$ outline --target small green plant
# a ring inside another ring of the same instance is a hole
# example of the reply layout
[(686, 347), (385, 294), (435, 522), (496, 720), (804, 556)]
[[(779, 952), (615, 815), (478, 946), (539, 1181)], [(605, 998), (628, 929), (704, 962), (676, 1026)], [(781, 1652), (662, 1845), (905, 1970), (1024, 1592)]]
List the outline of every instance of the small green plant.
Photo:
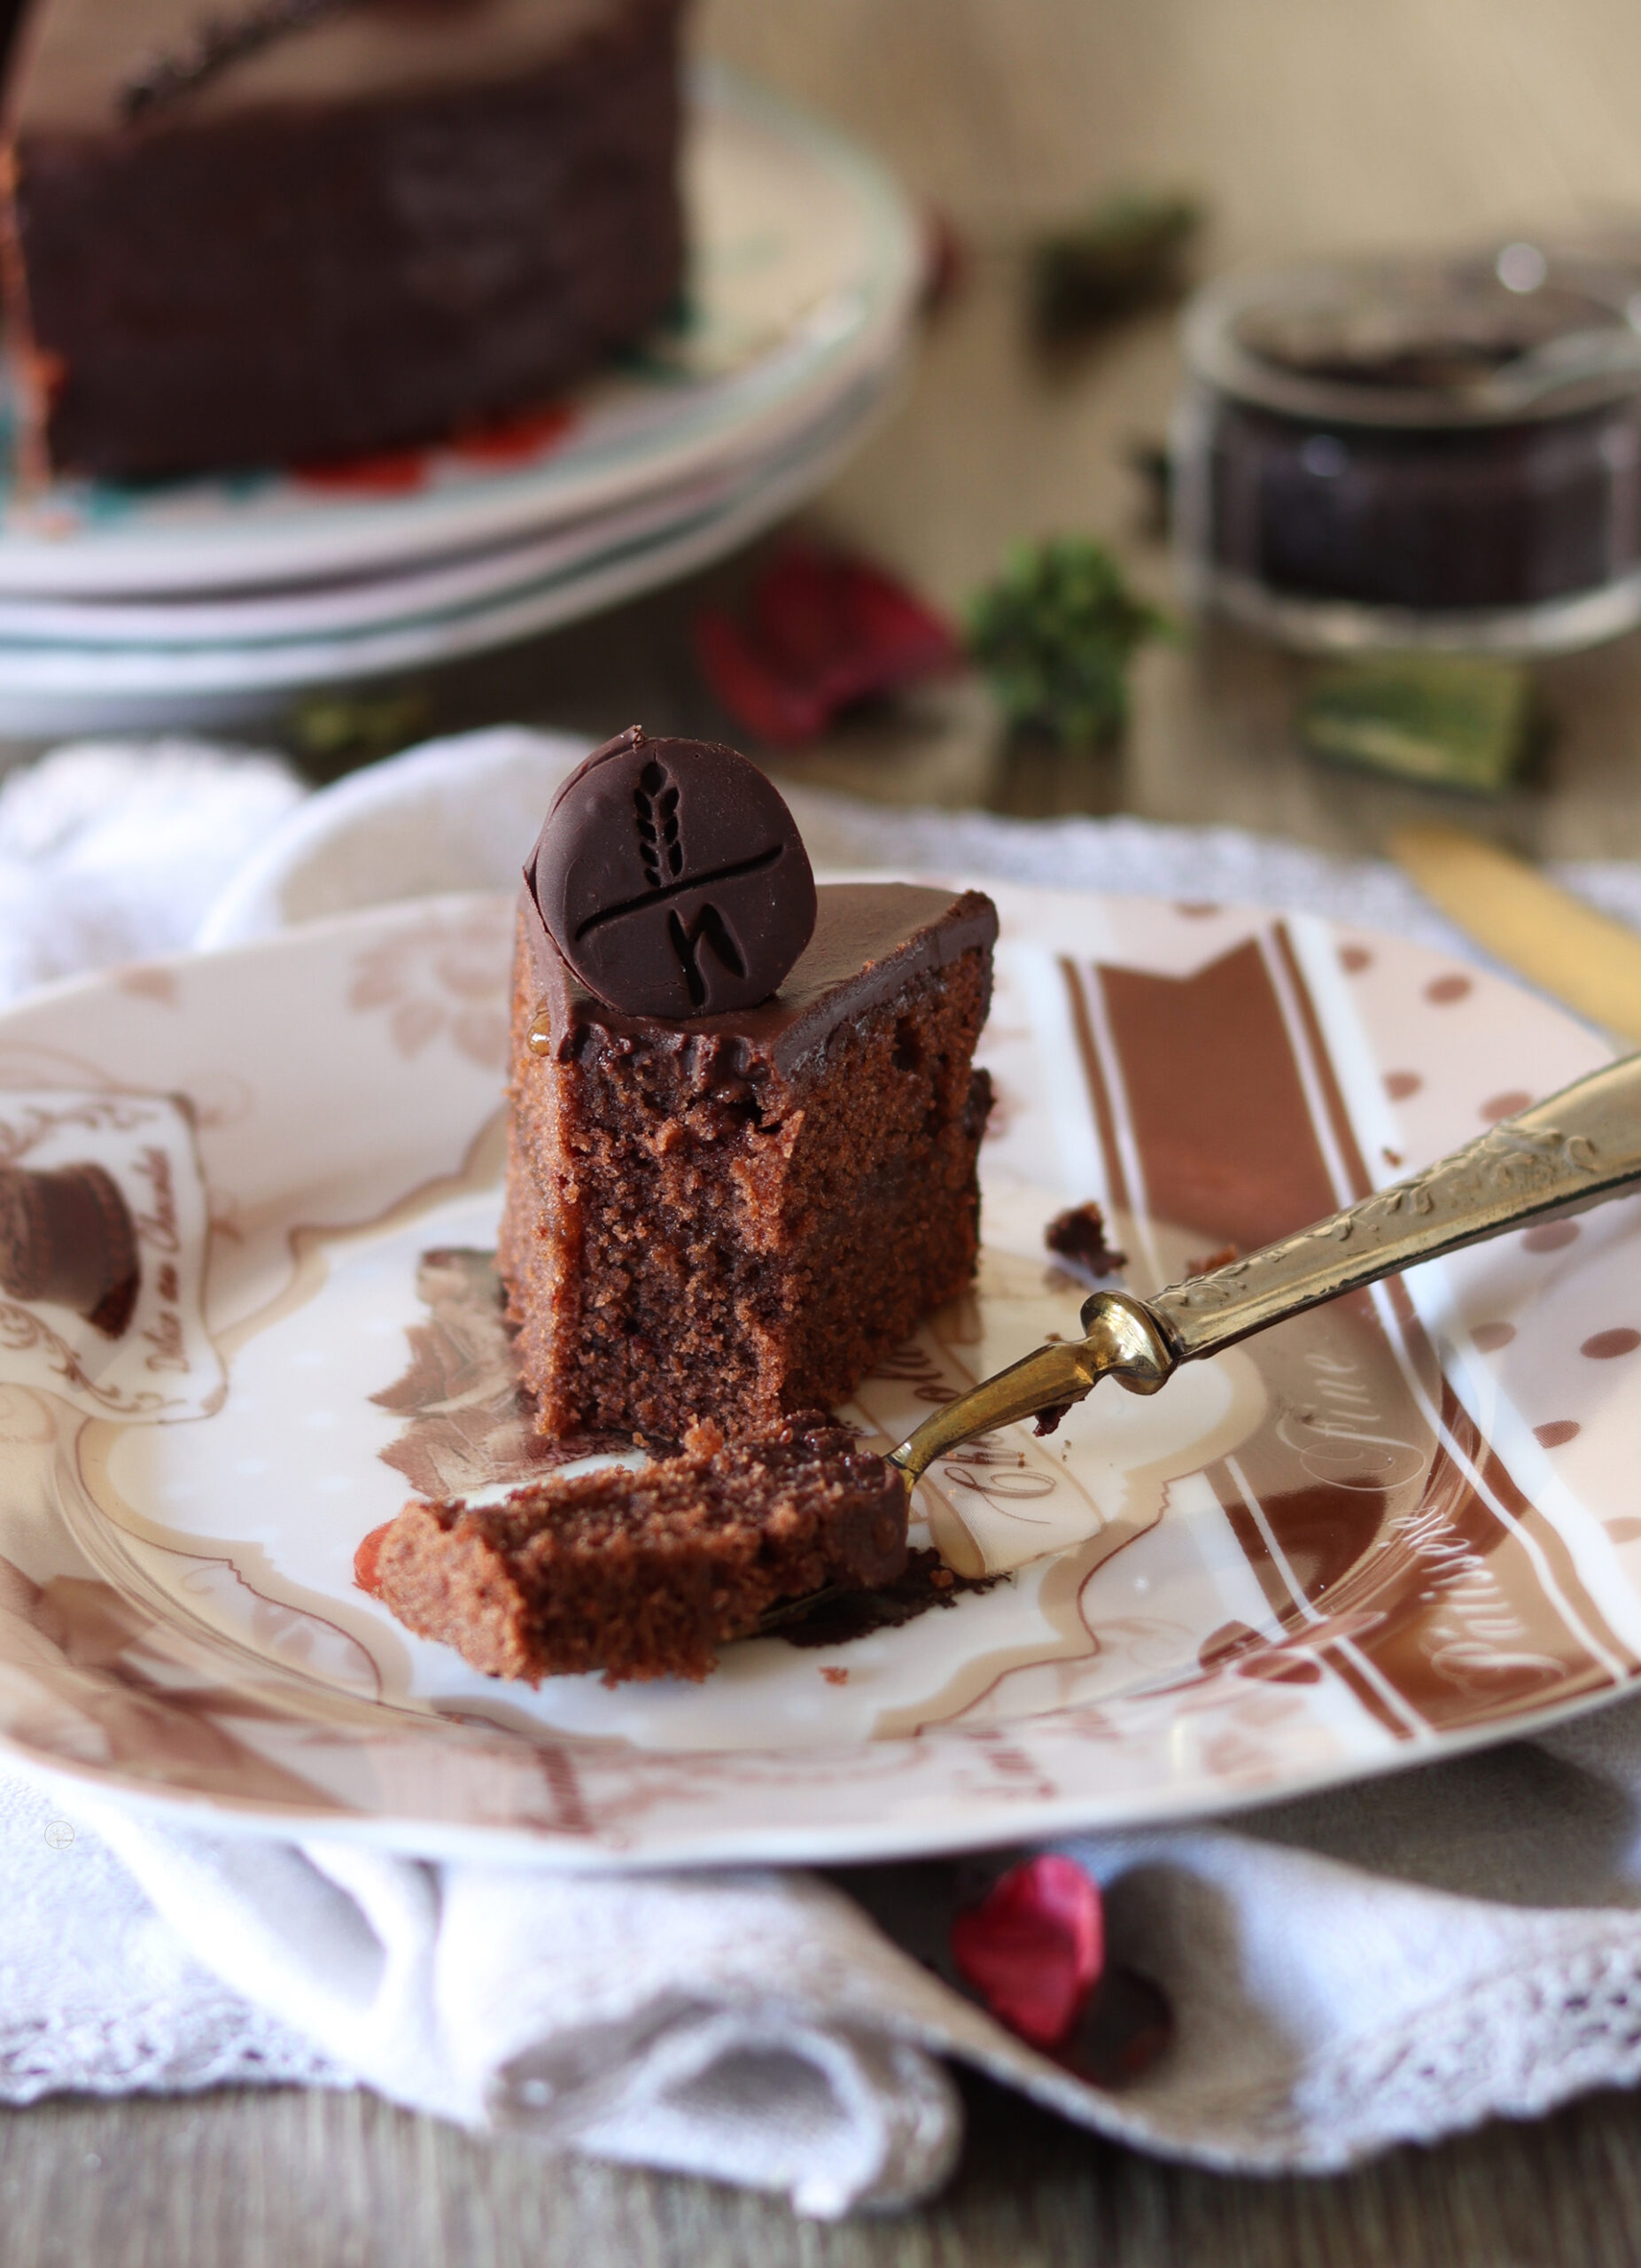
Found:
[(967, 613), (968, 652), (987, 678), (1011, 727), (1046, 734), (1065, 747), (1095, 749), (1118, 735), (1129, 714), (1127, 670), (1135, 650), (1148, 639), (1170, 633), (1168, 618), (1131, 590), (1120, 569), (1105, 548), (1089, 538), (1063, 537), (1013, 547), (998, 579), (974, 596)]
[(1306, 747), (1327, 759), (1419, 784), (1483, 795), (1502, 793), (1521, 775), (1546, 735), (1528, 672), (1522, 664), (1489, 656), (1431, 653), (1376, 656), (1337, 664), (1314, 672), (1299, 706), (1299, 734)]
[(1029, 269), (1032, 317), (1039, 337), (1052, 343), (1178, 295), (1184, 286), (1186, 259), (1203, 221), (1204, 207), (1194, 196), (1132, 189), (1115, 192), (1076, 220), (1041, 234), (1030, 247)]

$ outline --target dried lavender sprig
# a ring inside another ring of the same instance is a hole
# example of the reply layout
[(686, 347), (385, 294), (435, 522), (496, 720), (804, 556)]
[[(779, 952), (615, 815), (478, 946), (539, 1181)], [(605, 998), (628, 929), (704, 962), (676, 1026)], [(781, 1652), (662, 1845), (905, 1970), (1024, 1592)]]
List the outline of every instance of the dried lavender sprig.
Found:
[(152, 58), (125, 79), (116, 98), (123, 118), (133, 122), (205, 84), (226, 67), (254, 53), (288, 34), (354, 4), (352, 0), (257, 0), (233, 16), (206, 18), (187, 41), (173, 50)]

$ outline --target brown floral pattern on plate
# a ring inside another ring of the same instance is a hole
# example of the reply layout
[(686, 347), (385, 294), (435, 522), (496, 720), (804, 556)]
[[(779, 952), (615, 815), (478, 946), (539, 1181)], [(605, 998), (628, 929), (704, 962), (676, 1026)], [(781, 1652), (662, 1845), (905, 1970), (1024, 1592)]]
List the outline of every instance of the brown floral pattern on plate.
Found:
[(428, 1321), (408, 1326), (410, 1363), (399, 1379), (369, 1397), (374, 1402), (407, 1418), (401, 1435), (379, 1453), (421, 1495), (434, 1500), (462, 1498), (489, 1486), (523, 1483), (543, 1471), (597, 1452), (631, 1448), (629, 1441), (611, 1435), (552, 1441), (533, 1431), (533, 1401), (519, 1380), (513, 1348), (515, 1334), (506, 1320), (503, 1288), (494, 1269), (493, 1252), (441, 1247), (423, 1253), (417, 1271), (416, 1291), (429, 1310)]

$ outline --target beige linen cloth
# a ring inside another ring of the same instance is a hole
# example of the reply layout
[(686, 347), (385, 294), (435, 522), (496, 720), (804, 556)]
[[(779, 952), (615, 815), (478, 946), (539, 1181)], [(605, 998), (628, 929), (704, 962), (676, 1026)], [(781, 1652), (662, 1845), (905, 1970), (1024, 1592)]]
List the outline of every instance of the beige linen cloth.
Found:
[[(951, 1915), (1015, 1854), (849, 1870), (577, 1876), (418, 1860), (352, 1845), (207, 1836), (25, 1776), (0, 1777), (0, 2101), (26, 2102), (54, 2090), (179, 2090), (252, 2081), (360, 2085), (463, 2123), (530, 2131), (546, 2143), (769, 2187), (813, 2216), (911, 2203), (945, 2177), (961, 2141), (953, 2061), (981, 2067), (1106, 2135), (1222, 2169), (1324, 2171), (1497, 2115), (1532, 2116), (1583, 2088), (1641, 2078), (1641, 1701), (1528, 1742), (1214, 1824), (1065, 1844), (1106, 1886), (1110, 1957), (1156, 1980), (1173, 2008), (1173, 2042), (1137, 2083), (1102, 2093), (1023, 2046), (953, 1986), (945, 1948)], [(0, 787), (0, 998), (69, 971), (194, 943), (225, 944), (387, 897), (510, 883), (576, 742), (509, 729), (427, 747), (308, 798), (276, 763), (183, 743), (63, 750)], [(1085, 819), (1038, 826), (927, 812), (899, 817), (800, 795), (793, 799), (817, 866), (895, 866), (1304, 906), (1462, 947), (1396, 875), (1235, 834)], [(1606, 866), (1568, 877), (1612, 911), (1641, 921), (1641, 870)]]

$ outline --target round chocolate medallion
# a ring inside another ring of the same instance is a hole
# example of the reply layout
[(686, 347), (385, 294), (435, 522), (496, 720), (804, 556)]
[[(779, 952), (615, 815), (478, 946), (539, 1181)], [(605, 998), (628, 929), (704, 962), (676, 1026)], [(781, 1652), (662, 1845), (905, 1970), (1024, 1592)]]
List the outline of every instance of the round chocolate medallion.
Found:
[(547, 928), (572, 971), (604, 1003), (622, 1013), (675, 1020), (737, 1012), (775, 993), (812, 936), (817, 906), (812, 869), (792, 817), (776, 789), (752, 763), (726, 745), (681, 739), (649, 739), (635, 726), (594, 752), (559, 789), (525, 872)]

